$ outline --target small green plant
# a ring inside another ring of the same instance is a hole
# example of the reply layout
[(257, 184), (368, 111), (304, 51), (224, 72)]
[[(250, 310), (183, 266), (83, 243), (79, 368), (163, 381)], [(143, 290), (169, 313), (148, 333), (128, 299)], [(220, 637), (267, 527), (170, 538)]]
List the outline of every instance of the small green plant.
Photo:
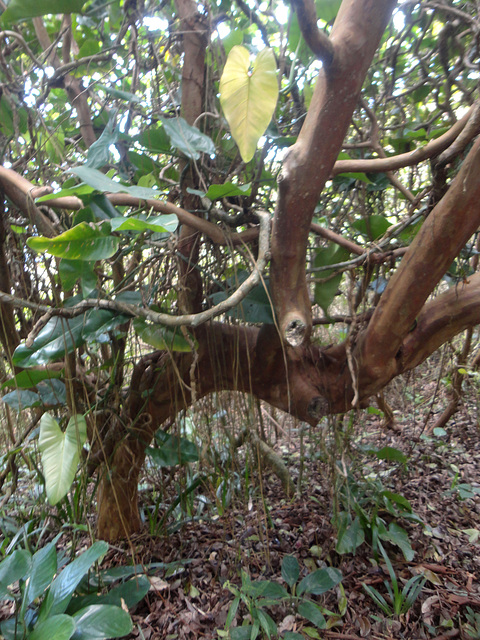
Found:
[(468, 635), (472, 640), (480, 640), (480, 613), (475, 613), (472, 608), (467, 606), (466, 618), (468, 622), (464, 625), (463, 629)]
[(85, 640), (123, 637), (131, 631), (132, 624), (129, 614), (120, 607), (113, 604), (106, 604), (96, 599), (78, 608), (72, 609), (73, 597), (79, 585), (83, 581), (93, 565), (103, 557), (108, 549), (107, 543), (98, 541), (62, 569), (58, 571), (59, 559), (55, 546), (58, 536), (54, 540), (33, 554), (24, 549), (18, 549), (9, 554), (0, 564), (0, 600), (12, 600), (15, 604), (15, 613), (9, 618), (0, 624), (0, 635), (6, 640)]
[[(246, 572), (242, 570), (241, 575), (242, 582), (240, 587), (228, 582), (224, 585), (235, 596), (229, 610), (224, 630), (216, 631), (220, 637), (235, 640), (255, 640), (258, 636), (270, 638), (279, 636), (276, 624), (265, 608), (288, 604), (293, 610), (315, 626), (303, 628), (308, 637), (319, 637), (317, 629), (326, 629), (328, 624), (325, 615), (336, 615), (313, 601), (309, 596), (323, 594), (339, 584), (342, 579), (341, 572), (333, 568), (318, 569), (300, 580), (300, 565), (294, 556), (286, 556), (283, 560), (281, 570), (282, 577), (289, 589), (274, 581), (262, 580), (252, 581)], [(250, 617), (239, 627), (232, 627), (239, 607), (242, 602), (246, 608)], [(287, 632), (282, 636), (286, 640), (303, 640), (305, 636), (295, 632)]]
[(421, 574), (411, 577), (401, 590), (391, 562), (381, 542), (378, 542), (378, 548), (386, 564), (390, 578), (390, 582), (385, 579), (384, 583), (387, 593), (385, 598), (377, 589), (369, 585), (361, 584), (364, 590), (388, 617), (399, 616), (406, 613), (410, 609), (417, 599), (421, 592), (426, 581), (425, 577)]
[(377, 548), (381, 539), (399, 547), (403, 553), (406, 560), (411, 561), (414, 555), (406, 530), (398, 524), (397, 520), (401, 519), (423, 524), (422, 520), (413, 511), (411, 504), (404, 496), (386, 489), (379, 477), (372, 478), (364, 477), (358, 480), (349, 471), (338, 488), (337, 496), (343, 509), (338, 512), (333, 520), (337, 530), (337, 540), (336, 551), (341, 554), (352, 553), (367, 540), (372, 546), (375, 556), (378, 556)]

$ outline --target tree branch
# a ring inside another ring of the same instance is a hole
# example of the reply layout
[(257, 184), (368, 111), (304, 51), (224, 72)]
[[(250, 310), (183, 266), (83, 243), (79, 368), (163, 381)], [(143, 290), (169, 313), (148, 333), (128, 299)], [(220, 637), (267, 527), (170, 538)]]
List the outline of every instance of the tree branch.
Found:
[(292, 5), (295, 9), (302, 34), (308, 46), (318, 59), (322, 60), (323, 64), (328, 68), (333, 63), (334, 50), (333, 46), (327, 35), (317, 27), (317, 17), (315, 5), (313, 0), (291, 0)]

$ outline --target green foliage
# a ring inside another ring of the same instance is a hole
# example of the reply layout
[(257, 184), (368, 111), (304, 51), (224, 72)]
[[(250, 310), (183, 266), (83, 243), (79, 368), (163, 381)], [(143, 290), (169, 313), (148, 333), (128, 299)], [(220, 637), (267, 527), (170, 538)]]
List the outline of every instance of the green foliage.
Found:
[(151, 457), (156, 465), (160, 467), (167, 467), (179, 465), (184, 465), (190, 462), (195, 462), (199, 460), (198, 450), (194, 443), (186, 438), (173, 435), (166, 432), (160, 429), (155, 433), (155, 438), (158, 448), (148, 447), (147, 452)]
[[(339, 554), (352, 553), (368, 539), (376, 555), (382, 539), (400, 548), (406, 560), (411, 561), (414, 555), (407, 533), (404, 528), (399, 525), (397, 521), (401, 519), (417, 523), (422, 523), (421, 519), (414, 513), (411, 504), (404, 496), (386, 489), (379, 478), (363, 478), (356, 480), (350, 472), (338, 488), (338, 497), (343, 508), (334, 518), (334, 522), (337, 528), (337, 540), (336, 549)], [(380, 450), (381, 456), (386, 455), (384, 450)], [(398, 461), (398, 453), (394, 458)]]
[(2, 15), (2, 22), (6, 24), (18, 22), (26, 19), (49, 14), (58, 14), (80, 12), (86, 0), (10, 0), (7, 8)]
[(378, 542), (378, 548), (386, 564), (388, 573), (390, 577), (390, 582), (385, 580), (383, 584), (387, 592), (388, 600), (376, 589), (370, 585), (362, 584), (364, 590), (388, 617), (404, 615), (414, 604), (421, 592), (427, 579), (421, 574), (415, 575), (407, 581), (403, 588), (401, 588), (391, 562), (381, 542)]
[(1, 633), (5, 640), (53, 640), (67, 640), (71, 638), (85, 640), (124, 637), (132, 630), (130, 615), (119, 606), (97, 602), (88, 604), (70, 613), (69, 607), (74, 593), (93, 565), (103, 557), (108, 549), (106, 542), (97, 542), (71, 562), (61, 569), (55, 546), (57, 538), (33, 554), (25, 550), (14, 551), (0, 563), (0, 600), (8, 599), (14, 602), (15, 611), (14, 615), (0, 624)]
[[(321, 595), (339, 585), (342, 579), (341, 572), (333, 568), (320, 569), (309, 574), (299, 581), (300, 567), (296, 557), (286, 555), (282, 561), (281, 576), (289, 587), (289, 591), (279, 583), (267, 580), (258, 580), (252, 581), (246, 572), (242, 570), (240, 588), (228, 581), (225, 585), (234, 596), (227, 617), (224, 631), (218, 631), (219, 637), (228, 637), (232, 640), (254, 640), (258, 637), (277, 637), (277, 626), (273, 619), (265, 609), (283, 605), (287, 605), (314, 626), (303, 628), (308, 637), (317, 633), (317, 629), (327, 629), (327, 622), (325, 615), (334, 615), (312, 600), (310, 596)], [(247, 608), (250, 620), (244, 620), (242, 626), (232, 627), (241, 603)], [(300, 634), (293, 634), (283, 637), (298, 638), (305, 638)]]
[(48, 322), (35, 339), (32, 346), (20, 345), (15, 351), (13, 358), (14, 364), (20, 367), (27, 367), (40, 366), (57, 360), (63, 357), (66, 353), (70, 353), (87, 342), (93, 342), (97, 340), (104, 334), (126, 321), (129, 317), (105, 310), (92, 310), (71, 320), (67, 320), (63, 318), (54, 318)]

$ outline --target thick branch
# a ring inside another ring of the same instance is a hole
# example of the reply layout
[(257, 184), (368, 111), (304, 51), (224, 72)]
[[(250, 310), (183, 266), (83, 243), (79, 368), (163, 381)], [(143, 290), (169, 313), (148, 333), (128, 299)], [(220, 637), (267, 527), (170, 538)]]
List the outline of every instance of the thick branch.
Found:
[(388, 374), (388, 370), (396, 370), (401, 345), (429, 296), (454, 259), (480, 224), (480, 137), (475, 143), (446, 194), (430, 214), (407, 251), (399, 267), (391, 279), (375, 311), (363, 341), (361, 360), (365, 366), (364, 373), (373, 380)]
[(291, 345), (299, 345), (309, 336), (311, 329), (311, 312), (305, 274), (306, 248), (313, 212), (325, 183), (330, 176), (359, 98), (362, 85), (374, 54), (395, 4), (395, 0), (344, 0), (334, 25), (330, 38), (334, 48), (334, 59), (331, 67), (320, 71), (313, 98), (303, 127), (297, 141), (288, 154), (279, 181), (279, 199), (274, 220), (272, 240), (272, 257), (271, 280), (273, 298), (282, 337)]

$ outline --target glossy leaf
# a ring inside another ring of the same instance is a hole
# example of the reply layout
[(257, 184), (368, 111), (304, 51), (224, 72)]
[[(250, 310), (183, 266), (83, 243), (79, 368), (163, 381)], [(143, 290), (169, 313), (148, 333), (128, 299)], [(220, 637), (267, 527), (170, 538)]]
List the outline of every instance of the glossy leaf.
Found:
[(66, 566), (54, 580), (40, 609), (39, 619), (42, 620), (65, 611), (71, 599), (73, 594), (80, 582), (91, 567), (96, 562), (105, 555), (108, 549), (108, 544), (103, 541), (97, 541), (89, 548), (72, 562)]
[(18, 412), (31, 407), (39, 406), (41, 402), (39, 395), (32, 391), (24, 389), (18, 389), (4, 395), (1, 399), (4, 403), (9, 405), (13, 409)]
[(300, 572), (300, 568), (297, 559), (293, 556), (285, 556), (282, 561), (281, 570), (282, 577), (291, 589), (297, 581), (299, 577)]
[(151, 584), (147, 576), (143, 575), (136, 575), (131, 579), (121, 583), (114, 587), (104, 594), (98, 594), (96, 593), (85, 596), (74, 597), (70, 603), (67, 612), (71, 615), (90, 605), (107, 604), (111, 605), (122, 606), (122, 600), (128, 609), (134, 606), (143, 599), (150, 589)]
[(360, 519), (357, 516), (350, 525), (346, 519), (343, 526), (339, 527), (337, 538), (336, 550), (339, 554), (354, 553), (359, 546), (365, 541), (365, 533), (361, 525)]
[(342, 574), (338, 569), (331, 568), (317, 570), (307, 575), (298, 585), (297, 594), (301, 595), (305, 593), (316, 595), (320, 595), (336, 586), (342, 579)]
[(162, 430), (157, 430), (155, 438), (159, 448), (148, 447), (147, 452), (152, 458), (156, 465), (160, 467), (167, 467), (179, 465), (184, 465), (190, 462), (196, 462), (199, 458), (198, 450), (195, 444), (185, 438), (166, 433)]
[(309, 600), (304, 600), (299, 603), (298, 610), (299, 614), (308, 620), (318, 628), (321, 629), (326, 629), (326, 621), (324, 616), (319, 606), (313, 602)]
[(140, 232), (149, 230), (160, 233), (173, 233), (177, 228), (179, 223), (176, 215), (171, 215), (147, 216), (142, 214), (135, 216), (114, 218), (110, 221), (111, 225), (112, 231), (135, 231)]
[(375, 240), (384, 234), (391, 225), (391, 223), (383, 216), (375, 214), (355, 221), (352, 226), (359, 231), (365, 236), (372, 241)]
[(65, 432), (62, 432), (56, 420), (46, 413), (42, 417), (40, 424), (39, 447), (45, 479), (47, 496), (50, 504), (54, 505), (62, 499), (69, 490), (76, 474), (81, 451), (87, 436), (87, 430), (85, 418), (79, 415), (72, 417), (69, 421)]
[(57, 257), (66, 258), (70, 260), (94, 261), (109, 258), (117, 251), (120, 240), (117, 238), (109, 235), (105, 235), (101, 229), (95, 226), (91, 226), (85, 222), (83, 222), (53, 238), (49, 238), (41, 236), (37, 237), (32, 237), (27, 240), (28, 246), (38, 252), (46, 252)]
[(57, 570), (57, 554), (54, 540), (33, 554), (31, 567), (25, 587), (22, 603), (21, 612), (22, 618), (27, 608), (34, 600), (42, 595), (52, 581)]
[(25, 577), (31, 566), (31, 554), (27, 551), (22, 549), (18, 549), (6, 557), (0, 564), (0, 598), (2, 598), (9, 594), (7, 587), (11, 585), (15, 582)]
[(220, 102), (226, 118), (230, 126), (232, 134), (238, 146), (243, 160), (247, 163), (253, 158), (259, 139), (265, 132), (275, 110), (278, 96), (278, 84), (276, 74), (276, 64), (274, 55), (271, 49), (265, 49), (257, 55), (250, 71), (250, 55), (248, 49), (242, 46), (235, 46), (230, 50), (220, 82)]
[(4, 382), (1, 388), (15, 387), (18, 388), (29, 388), (33, 387), (42, 381), (52, 378), (59, 378), (64, 375), (61, 371), (57, 372), (53, 372), (44, 370), (26, 370), (20, 372), (15, 376)]
[(155, 324), (152, 324), (141, 318), (136, 318), (132, 323), (136, 333), (144, 342), (157, 349), (181, 352), (191, 352), (191, 346), (181, 332), (179, 328), (173, 328)]
[(95, 341), (101, 334), (111, 330), (128, 320), (128, 316), (105, 310), (93, 310), (69, 320), (58, 317), (52, 318), (38, 334), (31, 347), (22, 344), (18, 346), (13, 355), (13, 363), (20, 367), (27, 367), (43, 365), (61, 358), (83, 344), (88, 341)]
[(146, 199), (151, 198), (157, 198), (161, 195), (159, 191), (136, 186), (129, 187), (124, 185), (119, 182), (113, 180), (96, 169), (84, 165), (67, 170), (76, 175), (85, 183), (96, 190), (102, 193), (127, 193), (133, 196)]
[(251, 192), (251, 184), (237, 185), (230, 182), (224, 182), (226, 183), (210, 185), (205, 195), (205, 197), (213, 201), (222, 198), (238, 196), (248, 196)]
[(164, 128), (170, 140), (171, 145), (176, 148), (189, 158), (196, 160), (200, 158), (201, 153), (205, 153), (209, 155), (215, 154), (215, 146), (211, 138), (204, 134), (196, 127), (190, 125), (180, 116), (175, 118), (160, 118)]
[(119, 638), (128, 634), (132, 629), (133, 625), (129, 614), (120, 607), (112, 605), (99, 604), (101, 605), (91, 605), (73, 615), (73, 619), (76, 625), (76, 629), (71, 640), (100, 640), (108, 638)]
[(6, 10), (1, 17), (2, 22), (7, 23), (16, 22), (26, 19), (49, 14), (62, 14), (77, 13), (81, 11), (86, 0), (11, 0)]
[(70, 291), (78, 281), (80, 281), (83, 297), (86, 298), (94, 291), (97, 285), (97, 276), (94, 270), (95, 265), (95, 261), (81, 260), (70, 260), (63, 257), (59, 265), (59, 273), (62, 284), (65, 291)]
[(28, 640), (68, 640), (72, 637), (76, 627), (75, 622), (70, 616), (63, 614), (59, 614), (51, 617), (38, 623), (32, 632), (28, 636)]

